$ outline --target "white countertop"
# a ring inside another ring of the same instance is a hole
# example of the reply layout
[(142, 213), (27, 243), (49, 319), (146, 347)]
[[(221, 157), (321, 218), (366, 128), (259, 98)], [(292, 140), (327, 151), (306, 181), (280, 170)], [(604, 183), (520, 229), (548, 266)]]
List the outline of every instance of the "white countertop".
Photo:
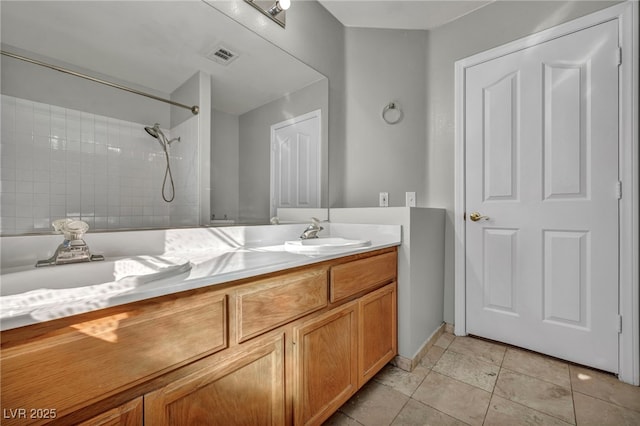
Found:
[[(34, 250), (43, 244), (37, 237), (2, 237), (3, 266), (0, 281), (1, 331), (63, 317), (166, 295), (317, 263), (345, 256), (399, 245), (401, 241), (400, 225), (363, 225), (322, 223), (325, 228), (320, 237), (338, 236), (346, 238), (371, 240), (370, 246), (343, 249), (312, 256), (285, 251), (284, 242), (296, 239), (304, 225), (214, 228), (197, 228), (157, 231), (137, 231), (86, 235), (85, 239), (94, 253), (105, 254), (106, 261), (34, 268), (35, 261), (29, 247)], [(161, 271), (176, 273), (168, 277), (147, 282), (143, 280), (126, 278), (114, 281), (113, 276), (125, 276), (132, 267), (159, 267)], [(11, 248), (19, 252), (13, 252), (13, 263), (3, 255)], [(158, 249), (158, 233), (162, 234), (162, 250)], [(60, 237), (51, 239), (54, 251)], [(105, 282), (100, 273), (112, 277), (111, 281)], [(48, 257), (47, 253), (36, 253), (38, 259)], [(124, 249), (133, 247), (135, 252), (126, 253)], [(145, 249), (145, 238), (150, 245)], [(24, 258), (32, 256), (27, 263)]]

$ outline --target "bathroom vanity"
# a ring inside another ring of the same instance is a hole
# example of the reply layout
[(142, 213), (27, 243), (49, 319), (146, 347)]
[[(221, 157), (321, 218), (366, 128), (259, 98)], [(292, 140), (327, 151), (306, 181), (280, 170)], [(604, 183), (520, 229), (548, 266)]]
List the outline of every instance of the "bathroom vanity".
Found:
[(140, 425), (321, 424), (397, 354), (397, 246), (362, 251), (308, 264), (178, 292), (2, 331), (2, 393), (3, 425), (30, 424)]

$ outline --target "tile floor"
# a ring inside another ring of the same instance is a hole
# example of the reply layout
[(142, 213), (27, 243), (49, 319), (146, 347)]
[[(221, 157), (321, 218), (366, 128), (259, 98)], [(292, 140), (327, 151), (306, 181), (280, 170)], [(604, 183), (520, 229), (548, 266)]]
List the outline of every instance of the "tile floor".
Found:
[(388, 365), (335, 413), (325, 424), (345, 426), (432, 425), (591, 425), (605, 426), (640, 425), (640, 388), (621, 383), (613, 376), (519, 349), (471, 337), (458, 337), (445, 332), (411, 373)]

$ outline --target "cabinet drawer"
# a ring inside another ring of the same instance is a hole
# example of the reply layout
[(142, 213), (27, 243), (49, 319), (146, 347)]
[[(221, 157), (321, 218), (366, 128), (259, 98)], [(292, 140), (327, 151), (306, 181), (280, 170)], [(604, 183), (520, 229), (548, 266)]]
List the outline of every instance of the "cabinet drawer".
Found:
[[(226, 295), (218, 293), (200, 294), (135, 304), (128, 308), (113, 308), (106, 310), (104, 316), (51, 332), (34, 341), (2, 350), (2, 408), (37, 407), (56, 409), (58, 417), (110, 395), (129, 385), (158, 376), (172, 367), (203, 355), (223, 349), (227, 346)], [(7, 419), (6, 424), (25, 422), (18, 419)]]
[(359, 260), (336, 266), (331, 268), (330, 299), (332, 303), (336, 302), (358, 293), (375, 287), (386, 282), (394, 280), (397, 273), (397, 255), (395, 251)]
[(308, 271), (296, 272), (263, 280), (237, 291), (236, 296), (237, 340), (241, 342), (327, 306), (327, 268), (316, 268)]

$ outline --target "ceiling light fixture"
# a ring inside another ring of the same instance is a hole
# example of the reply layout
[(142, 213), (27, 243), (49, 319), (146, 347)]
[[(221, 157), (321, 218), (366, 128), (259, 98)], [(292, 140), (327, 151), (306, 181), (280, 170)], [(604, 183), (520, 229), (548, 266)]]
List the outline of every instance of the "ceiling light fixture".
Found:
[(245, 0), (245, 2), (249, 4), (282, 27), (285, 28), (286, 20), (286, 10), (291, 6), (291, 0), (278, 0), (274, 3), (270, 0)]

